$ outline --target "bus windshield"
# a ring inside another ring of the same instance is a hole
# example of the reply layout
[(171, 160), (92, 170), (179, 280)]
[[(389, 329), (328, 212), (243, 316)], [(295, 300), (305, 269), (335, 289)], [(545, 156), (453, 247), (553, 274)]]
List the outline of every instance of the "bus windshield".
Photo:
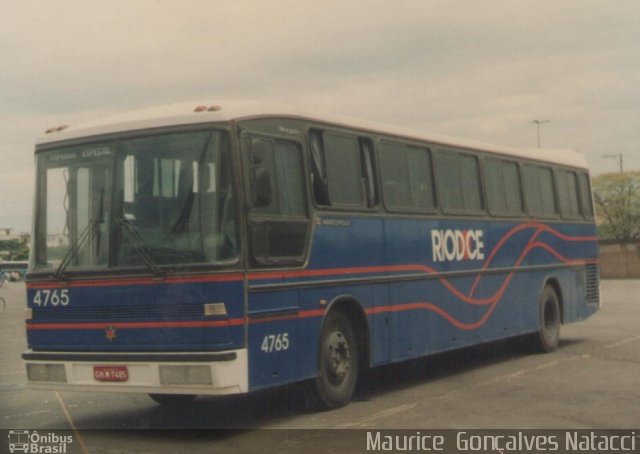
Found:
[(69, 147), (38, 153), (37, 161), (39, 186), (37, 191), (35, 241), (32, 269), (62, 273), (67, 269), (86, 269), (143, 266), (156, 270), (163, 265), (226, 263), (236, 258), (238, 249), (228, 135), (221, 130), (161, 134)]

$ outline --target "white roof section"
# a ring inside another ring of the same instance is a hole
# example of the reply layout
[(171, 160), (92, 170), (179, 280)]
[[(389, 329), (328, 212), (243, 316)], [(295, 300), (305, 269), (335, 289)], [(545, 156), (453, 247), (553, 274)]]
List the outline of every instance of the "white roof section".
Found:
[[(106, 134), (183, 125), (192, 125), (271, 116), (311, 119), (321, 122), (416, 140), (455, 147), (466, 148), (544, 161), (581, 168), (588, 168), (587, 161), (581, 153), (570, 149), (524, 149), (488, 144), (418, 131), (406, 128), (331, 114), (309, 111), (292, 105), (247, 101), (200, 102), (196, 101), (183, 103), (165, 105), (129, 112), (76, 126), (62, 127), (39, 138), (36, 144), (44, 144)], [(203, 107), (203, 111), (194, 111), (197, 106)]]

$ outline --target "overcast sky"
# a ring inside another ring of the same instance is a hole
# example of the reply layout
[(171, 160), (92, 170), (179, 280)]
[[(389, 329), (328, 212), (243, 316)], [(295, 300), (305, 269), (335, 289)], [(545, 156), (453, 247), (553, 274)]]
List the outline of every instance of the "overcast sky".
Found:
[(104, 115), (166, 103), (231, 98), (281, 101), (326, 111), (480, 141), (522, 147), (536, 147), (535, 119), (550, 121), (542, 126), (542, 146), (578, 149), (586, 155), (594, 173), (617, 171), (617, 161), (602, 155), (623, 153), (625, 170), (640, 170), (640, 1), (581, 0), (571, 1), (340, 0), (118, 1), (49, 1), (3, 0), (0, 21), (0, 226), (29, 231), (33, 190), (33, 151), (35, 139), (51, 126), (97, 120)]

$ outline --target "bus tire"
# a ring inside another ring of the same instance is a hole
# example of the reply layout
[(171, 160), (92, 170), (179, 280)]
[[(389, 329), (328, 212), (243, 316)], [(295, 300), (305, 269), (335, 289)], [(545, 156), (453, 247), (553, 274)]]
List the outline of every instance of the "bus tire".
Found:
[(359, 348), (353, 326), (349, 319), (342, 311), (330, 311), (325, 320), (321, 331), (318, 356), (318, 374), (315, 380), (312, 405), (317, 409), (330, 410), (346, 405), (351, 399), (356, 385), (359, 367)]
[(555, 289), (550, 285), (546, 285), (543, 290), (540, 298), (539, 307), (539, 325), (538, 332), (533, 336), (535, 350), (539, 352), (545, 353), (554, 351), (558, 348), (560, 335), (561, 317), (561, 311), (559, 298)]
[(192, 401), (196, 396), (188, 394), (149, 394), (149, 397), (157, 403), (166, 406), (176, 406), (183, 405)]

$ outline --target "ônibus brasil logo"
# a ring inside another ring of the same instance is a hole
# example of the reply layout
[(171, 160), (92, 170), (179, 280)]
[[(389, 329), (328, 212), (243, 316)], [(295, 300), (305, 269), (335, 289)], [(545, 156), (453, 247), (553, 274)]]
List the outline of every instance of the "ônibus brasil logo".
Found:
[(432, 256), (433, 262), (455, 261), (476, 260), (483, 260), (485, 257), (484, 253), (483, 230), (469, 230), (447, 229), (445, 230), (431, 230), (432, 252)]
[(9, 452), (14, 454), (18, 452), (32, 454), (39, 453), (62, 454), (67, 453), (67, 445), (73, 443), (73, 435), (60, 435), (53, 433), (49, 433), (43, 434), (36, 431), (24, 430), (9, 430), (8, 435)]

